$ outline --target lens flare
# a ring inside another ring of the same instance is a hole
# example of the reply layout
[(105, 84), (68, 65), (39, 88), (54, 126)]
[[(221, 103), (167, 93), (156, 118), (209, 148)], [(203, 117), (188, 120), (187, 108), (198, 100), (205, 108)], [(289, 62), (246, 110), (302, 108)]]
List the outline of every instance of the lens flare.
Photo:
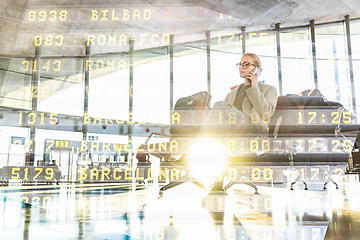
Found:
[(226, 151), (224, 146), (219, 142), (213, 139), (206, 138), (208, 139), (200, 139), (192, 144), (189, 149), (188, 156), (188, 163), (191, 175), (197, 180), (203, 184), (207, 189), (211, 188), (217, 178), (220, 177), (228, 165), (228, 155)]

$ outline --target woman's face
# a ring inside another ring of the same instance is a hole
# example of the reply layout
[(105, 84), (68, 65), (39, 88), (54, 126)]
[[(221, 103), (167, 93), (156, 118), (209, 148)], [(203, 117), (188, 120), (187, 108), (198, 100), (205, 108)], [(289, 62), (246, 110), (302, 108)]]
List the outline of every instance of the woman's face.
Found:
[[(247, 77), (256, 67), (254, 60), (249, 56), (248, 55), (244, 55), (241, 59), (240, 64), (241, 62), (241, 66), (239, 68), (240, 77), (243, 78)], [(249, 63), (250, 65), (246, 66), (249, 68), (245, 68), (247, 67), (243, 65), (244, 63)]]

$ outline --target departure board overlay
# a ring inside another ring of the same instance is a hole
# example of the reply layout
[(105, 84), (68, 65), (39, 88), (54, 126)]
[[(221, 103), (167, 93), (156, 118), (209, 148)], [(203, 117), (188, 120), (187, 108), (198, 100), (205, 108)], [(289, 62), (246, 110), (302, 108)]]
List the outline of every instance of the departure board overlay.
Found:
[[(240, 19), (224, 13), (200, 6), (168, 4), (119, 4), (115, 5), (95, 5), (75, 6), (71, 5), (47, 6), (37, 6), (27, 8), (23, 15), (22, 24), (25, 30), (20, 33), (15, 47), (21, 49), (25, 47), (43, 47), (49, 53), (57, 53), (61, 55), (69, 55), (64, 52), (72, 48), (78, 49), (87, 46), (93, 47), (93, 51), (102, 52), (127, 51), (130, 46), (129, 42), (133, 41), (136, 48), (142, 49), (170, 45), (170, 35), (176, 35), (175, 42), (185, 40), (200, 40), (197, 35), (201, 35), (211, 28), (213, 32), (211, 36), (213, 44), (239, 44), (242, 38), (247, 39), (264, 37), (272, 33), (265, 31), (258, 31), (242, 33), (239, 28), (242, 24)], [(61, 53), (55, 49), (63, 49)]]
[[(347, 35), (344, 21), (323, 28), (320, 23), (309, 22), (295, 28), (281, 27), (281, 22), (261, 22), (264, 13), (239, 4), (224, 6), (206, 1), (181, 3), (175, 0), (164, 3), (139, 0), (115, 2), (109, 1), (72, 1), (58, 2), (30, 1), (13, 15), (14, 6), (4, 10), (4, 20), (0, 25), (3, 30), (0, 42), (4, 46), (0, 51), (0, 131), (2, 151), (0, 148), (0, 177), (2, 181), (45, 182), (130, 182), (134, 180), (140, 183), (158, 178), (162, 183), (177, 180), (186, 172), (181, 165), (195, 141), (206, 134), (220, 143), (233, 164), (227, 174), (231, 180), (235, 175), (243, 174), (255, 181), (293, 181), (288, 172), (294, 171), (299, 179), (305, 181), (330, 181), (333, 176), (342, 176), (356, 146), (360, 127), (357, 117), (356, 79), (350, 57), (339, 42), (344, 43)], [(267, 106), (266, 112), (254, 107), (242, 115), (229, 103), (226, 110), (218, 110), (212, 107), (245, 80), (241, 73), (252, 66), (261, 69), (257, 89), (262, 81), (277, 89), (277, 101), (268, 105), (262, 95), (255, 101)], [(177, 101), (201, 91), (207, 91), (212, 99), (199, 107), (191, 100), (184, 106), (177, 105)], [(256, 52), (261, 60), (245, 66), (241, 59), (245, 52)], [(153, 159), (161, 161), (159, 177), (153, 175), (154, 166), (150, 166)], [(211, 121), (207, 118), (210, 111), (214, 114)]]
[[(246, 167), (230, 167), (228, 171), (225, 175), (230, 180), (236, 180), (239, 175), (258, 183), (284, 182), (297, 181), (318, 182), (323, 183), (332, 181), (332, 179), (338, 180), (344, 177), (345, 170), (343, 165), (332, 166), (290, 167), (269, 166)], [(118, 167), (109, 167), (95, 168), (79, 167), (77, 172), (76, 181), (83, 182), (131, 182), (135, 179), (136, 182), (143, 182), (147, 180), (154, 180), (154, 169), (148, 166), (140, 166), (135, 169)], [(32, 182), (36, 181), (39, 182), (55, 181), (54, 174), (54, 169), (51, 167), (5, 167), (3, 170), (4, 174), (2, 180), (6, 179), (27, 181)], [(162, 183), (176, 181), (186, 173), (182, 168), (164, 164), (159, 170), (158, 181)], [(206, 174), (206, 167), (204, 167), (204, 174)]]

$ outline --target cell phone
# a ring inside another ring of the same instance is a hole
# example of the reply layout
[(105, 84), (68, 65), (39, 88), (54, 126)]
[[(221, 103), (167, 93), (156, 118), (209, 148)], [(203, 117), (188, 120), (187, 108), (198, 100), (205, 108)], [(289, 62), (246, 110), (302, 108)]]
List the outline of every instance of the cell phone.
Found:
[[(253, 73), (256, 75), (258, 76), (256, 77), (259, 77), (261, 72), (260, 73), (260, 69), (258, 67), (254, 69)], [(251, 83), (252, 85), (251, 78), (247, 78), (250, 83), (250, 85)]]
[(253, 73), (257, 75), (257, 77), (259, 77), (261, 72), (260, 73), (260, 69), (258, 67), (254, 69)]

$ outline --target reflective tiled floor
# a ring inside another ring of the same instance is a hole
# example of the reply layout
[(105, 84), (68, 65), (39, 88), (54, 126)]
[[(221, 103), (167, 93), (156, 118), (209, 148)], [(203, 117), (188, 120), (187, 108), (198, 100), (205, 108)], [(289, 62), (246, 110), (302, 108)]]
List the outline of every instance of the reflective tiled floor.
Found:
[(208, 195), (197, 186), (191, 183), (186, 183), (166, 191), (162, 198), (158, 197), (158, 186), (137, 188), (128, 184), (113, 184), (95, 185), (67, 184), (40, 186), (9, 186), (0, 188), (0, 239), (160, 239), (313, 239), (360, 239), (360, 184), (356, 178), (348, 182), (339, 182), (339, 189), (335, 189), (335, 185), (329, 185), (325, 191), (322, 184), (310, 184), (307, 192), (300, 183), (292, 192), (287, 184), (259, 186), (259, 194), (254, 194), (253, 188), (240, 184), (232, 186), (227, 195)]

